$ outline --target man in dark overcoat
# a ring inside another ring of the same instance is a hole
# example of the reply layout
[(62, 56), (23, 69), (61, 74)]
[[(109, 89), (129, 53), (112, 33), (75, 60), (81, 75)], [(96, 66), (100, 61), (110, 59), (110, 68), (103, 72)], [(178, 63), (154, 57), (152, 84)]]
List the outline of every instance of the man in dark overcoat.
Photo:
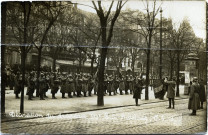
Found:
[(188, 109), (191, 109), (192, 111), (193, 112), (189, 115), (196, 115), (196, 112), (199, 108), (200, 110), (200, 101), (199, 97), (200, 85), (199, 85), (197, 77), (194, 77), (193, 80), (193, 82), (191, 86), (189, 96)]
[(175, 89), (176, 81), (175, 83), (176, 77), (173, 77), (172, 80), (164, 82), (168, 85), (167, 92), (167, 97), (169, 100), (169, 107), (166, 109), (170, 109), (171, 107), (171, 103), (172, 101), (173, 108), (174, 110), (175, 106), (175, 101), (174, 103), (175, 95)]
[(133, 92), (133, 97), (135, 100), (136, 106), (139, 106), (138, 101), (138, 99), (141, 99), (141, 92), (143, 88), (143, 84), (141, 79), (139, 78), (136, 79), (136, 80), (134, 94)]

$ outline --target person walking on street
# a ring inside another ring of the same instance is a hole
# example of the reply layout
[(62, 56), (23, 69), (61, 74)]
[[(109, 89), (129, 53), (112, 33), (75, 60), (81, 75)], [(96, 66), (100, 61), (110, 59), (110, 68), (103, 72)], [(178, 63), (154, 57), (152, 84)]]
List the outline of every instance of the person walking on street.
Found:
[(169, 107), (166, 109), (170, 109), (171, 107), (171, 102), (172, 100), (173, 110), (175, 108), (175, 104), (174, 100), (175, 96), (175, 89), (176, 81), (175, 83), (176, 78), (174, 76), (173, 79), (169, 81), (164, 82), (168, 85), (167, 93), (167, 97), (169, 101)]
[(136, 106), (139, 106), (138, 101), (138, 99), (141, 99), (141, 92), (143, 88), (143, 84), (141, 79), (139, 78), (136, 79), (135, 89), (133, 94), (133, 98), (135, 99)]
[(203, 109), (203, 102), (207, 101), (206, 100), (206, 98), (205, 94), (206, 96), (205, 91), (205, 89), (202, 78), (199, 83), (200, 85), (199, 95), (201, 106), (200, 108)]
[(191, 85), (189, 97), (188, 108), (189, 110), (192, 109), (192, 113), (189, 115), (196, 115), (196, 112), (199, 108), (200, 110), (200, 101), (199, 97), (200, 85), (199, 85), (197, 77), (194, 77), (193, 80), (193, 84)]

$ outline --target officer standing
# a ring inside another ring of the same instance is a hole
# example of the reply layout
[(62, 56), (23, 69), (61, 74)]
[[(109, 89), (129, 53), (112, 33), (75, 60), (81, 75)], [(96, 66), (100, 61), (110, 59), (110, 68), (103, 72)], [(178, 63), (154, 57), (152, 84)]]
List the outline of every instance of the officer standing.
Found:
[(193, 84), (191, 85), (190, 92), (189, 96), (188, 109), (192, 109), (192, 113), (189, 115), (196, 115), (196, 112), (199, 108), (200, 110), (200, 101), (199, 97), (200, 85), (199, 85), (197, 77), (194, 77), (193, 80)]
[(135, 90), (133, 94), (133, 98), (135, 99), (136, 106), (139, 106), (138, 101), (138, 99), (141, 99), (141, 92), (143, 88), (143, 84), (141, 79), (139, 78), (136, 79)]
[(173, 110), (174, 108), (175, 103), (174, 105), (175, 101), (174, 103), (175, 95), (175, 89), (176, 81), (175, 83), (176, 78), (174, 76), (173, 79), (169, 81), (164, 82), (168, 85), (167, 93), (167, 97), (169, 100), (169, 107), (166, 109), (170, 109), (171, 107), (171, 102), (172, 100)]

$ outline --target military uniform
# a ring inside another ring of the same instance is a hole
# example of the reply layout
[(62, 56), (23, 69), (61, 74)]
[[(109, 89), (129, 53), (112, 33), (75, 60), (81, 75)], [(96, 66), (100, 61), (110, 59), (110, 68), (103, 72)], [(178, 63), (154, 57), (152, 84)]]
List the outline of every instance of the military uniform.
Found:
[(143, 88), (143, 84), (141, 79), (139, 78), (137, 78), (136, 81), (135, 85), (135, 89), (133, 93), (133, 97), (135, 100), (136, 106), (138, 106), (138, 99), (141, 99), (141, 92)]
[(167, 108), (171, 108), (171, 100), (173, 104), (173, 110), (174, 108), (175, 103), (174, 105), (175, 92), (175, 88), (176, 82), (174, 81), (166, 81), (168, 82), (164, 82), (168, 85), (167, 93), (167, 97), (169, 100), (169, 107)]
[(106, 73), (104, 76), (104, 85), (103, 83), (104, 91), (104, 95), (107, 94), (106, 89), (107, 91), (108, 83), (108, 75)]
[(125, 85), (123, 77), (122, 76), (119, 80), (119, 87), (120, 95), (123, 95), (123, 92), (121, 92), (125, 90)]
[(17, 73), (16, 77), (15, 75), (14, 83), (15, 81), (14, 93), (16, 97), (17, 100), (19, 98), (18, 94), (21, 92), (22, 84), (22, 79), (19, 73)]
[(84, 97), (87, 97), (86, 94), (88, 90), (88, 80), (87, 75), (84, 75), (82, 79), (82, 92), (84, 93)]
[(126, 75), (125, 79), (124, 77), (125, 82), (124, 80), (125, 84), (125, 94), (128, 94), (129, 84), (128, 80), (129, 76), (130, 75)]
[(191, 84), (191, 88), (189, 96), (188, 109), (192, 109), (194, 111), (190, 114), (192, 115), (196, 115), (196, 110), (200, 109), (200, 101), (199, 96), (200, 86), (196, 80), (198, 79), (194, 79), (194, 81), (192, 85)]
[(65, 93), (68, 93), (67, 82), (67, 78), (66, 77), (62, 77), (61, 80), (61, 88), (60, 92), (62, 93), (62, 98), (65, 98)]
[(79, 74), (78, 73), (76, 81), (76, 85), (77, 97), (80, 97), (81, 96), (82, 86), (82, 80), (83, 82), (81, 75)]
[(94, 83), (91, 75), (87, 76), (89, 77), (88, 84), (88, 95), (91, 96), (91, 94), (93, 87)]
[(46, 85), (46, 78), (45, 80), (44, 75), (42, 72), (41, 75), (39, 79), (39, 92), (40, 100), (46, 100), (44, 99), (44, 95), (47, 85), (46, 87), (47, 83)]
[(132, 75), (131, 74), (128, 78), (128, 81), (130, 92), (131, 95), (134, 89), (134, 79)]
[(27, 84), (28, 84), (26, 95), (28, 95), (28, 100), (32, 100), (32, 96), (35, 88), (35, 84), (33, 75), (32, 72), (27, 80)]
[(73, 75), (69, 75), (66, 81), (67, 88), (68, 92), (68, 97), (72, 98), (71, 92), (72, 94), (75, 90), (75, 82), (72, 76)]
[(111, 91), (112, 93), (114, 89), (113, 86), (113, 79), (110, 75), (107, 80), (107, 92), (108, 90), (110, 97), (111, 95)]
[(199, 98), (200, 98), (201, 106), (200, 108), (203, 109), (203, 102), (207, 101), (206, 100), (206, 97), (205, 88), (201, 80), (200, 85)]
[(98, 79), (96, 78), (93, 79), (94, 85), (94, 94), (95, 96), (98, 91)]
[(58, 91), (59, 89), (59, 83), (60, 83), (58, 79), (57, 80), (56, 76), (54, 76), (51, 81), (51, 87), (52, 99), (56, 99), (55, 95)]

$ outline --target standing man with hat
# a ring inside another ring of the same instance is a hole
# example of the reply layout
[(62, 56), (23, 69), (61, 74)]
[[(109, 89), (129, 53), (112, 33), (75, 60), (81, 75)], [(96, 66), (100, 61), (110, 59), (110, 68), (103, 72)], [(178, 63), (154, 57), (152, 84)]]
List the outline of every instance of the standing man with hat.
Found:
[(196, 115), (196, 112), (199, 108), (200, 110), (200, 101), (199, 97), (200, 85), (199, 85), (197, 77), (194, 77), (193, 80), (193, 82), (190, 89), (189, 100), (188, 105), (188, 109), (192, 109), (192, 113), (189, 115)]
[(174, 110), (175, 104), (174, 100), (175, 98), (175, 89), (176, 81), (175, 83), (176, 77), (173, 77), (172, 80), (164, 82), (168, 85), (167, 93), (167, 97), (169, 100), (169, 107), (166, 109), (170, 109), (171, 107), (171, 103), (172, 101), (173, 108)]

